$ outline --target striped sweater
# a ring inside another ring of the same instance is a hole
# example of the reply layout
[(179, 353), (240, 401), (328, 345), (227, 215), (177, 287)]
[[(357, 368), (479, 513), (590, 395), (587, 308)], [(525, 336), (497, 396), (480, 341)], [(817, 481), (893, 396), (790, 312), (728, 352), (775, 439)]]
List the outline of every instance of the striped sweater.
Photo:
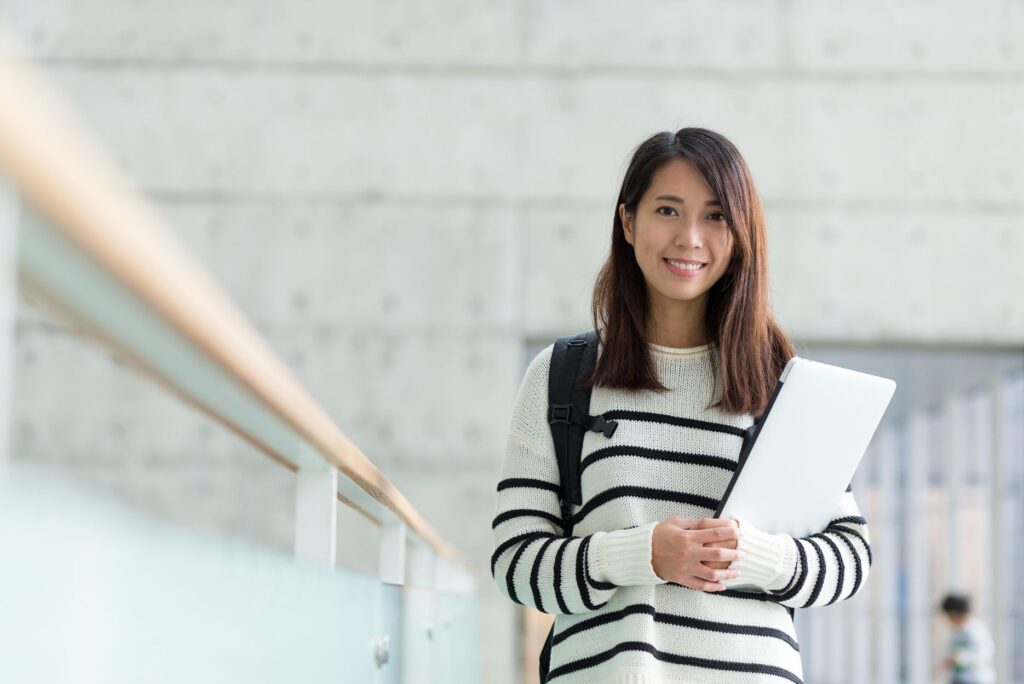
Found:
[(559, 475), (547, 413), (548, 374), (553, 344), (541, 351), (530, 363), (516, 398), (494, 512), (491, 572), (499, 591), (513, 601), (556, 615), (549, 680), (558, 684), (724, 684), (802, 682), (802, 667), (793, 616), (795, 608), (827, 605), (850, 598), (864, 587), (872, 560), (868, 529), (850, 488), (842, 496), (827, 528), (803, 538), (765, 532), (739, 518), (739, 559), (730, 565), (740, 574), (723, 585), (754, 584), (764, 590), (704, 592), (661, 579), (652, 569), (652, 532), (657, 523), (672, 517), (692, 519), (711, 518), (734, 472), (746, 429), (754, 418), (707, 408), (716, 389), (712, 360), (716, 344), (681, 349), (649, 344), (660, 379), (670, 392), (593, 388), (590, 413), (619, 421), (612, 439), (590, 431), (584, 437), (581, 467), (582, 505), (573, 505), (573, 537), (563, 537), (557, 496)]

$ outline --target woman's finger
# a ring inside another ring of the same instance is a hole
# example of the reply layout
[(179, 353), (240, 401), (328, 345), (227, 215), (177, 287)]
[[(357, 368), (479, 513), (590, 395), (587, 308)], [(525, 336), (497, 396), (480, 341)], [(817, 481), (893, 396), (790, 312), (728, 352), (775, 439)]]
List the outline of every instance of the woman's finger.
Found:
[(711, 542), (725, 541), (734, 539), (738, 540), (739, 532), (737, 528), (728, 526), (721, 526), (712, 528), (690, 531), (689, 533), (696, 541), (702, 545)]
[(687, 530), (698, 529), (701, 520), (697, 519), (677, 518), (672, 518), (666, 521), (676, 528)]
[(736, 578), (739, 574), (737, 570), (727, 569), (713, 569), (703, 564), (699, 564), (699, 568), (691, 571), (695, 577), (708, 581), (718, 582), (723, 580)]
[(701, 519), (697, 521), (697, 529), (707, 529), (717, 527), (738, 527), (738, 524), (735, 519), (730, 518), (720, 519), (715, 518), (713, 519)]
[(716, 548), (705, 546), (695, 552), (694, 557), (702, 561), (734, 561), (739, 559), (739, 550), (724, 548)]

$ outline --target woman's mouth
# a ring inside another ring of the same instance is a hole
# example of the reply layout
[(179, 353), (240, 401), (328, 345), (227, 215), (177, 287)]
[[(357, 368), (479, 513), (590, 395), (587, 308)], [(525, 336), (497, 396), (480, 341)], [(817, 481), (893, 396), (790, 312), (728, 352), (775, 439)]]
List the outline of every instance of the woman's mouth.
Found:
[(685, 277), (693, 277), (697, 274), (702, 272), (707, 265), (706, 263), (679, 261), (677, 260), (663, 259), (669, 271), (675, 275)]

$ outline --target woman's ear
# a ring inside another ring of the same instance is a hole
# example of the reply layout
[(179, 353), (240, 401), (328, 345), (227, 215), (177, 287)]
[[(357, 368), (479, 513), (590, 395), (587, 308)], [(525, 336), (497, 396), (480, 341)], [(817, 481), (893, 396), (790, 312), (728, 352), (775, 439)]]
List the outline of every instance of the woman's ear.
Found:
[(625, 210), (625, 203), (621, 203), (619, 206), (619, 213), (626, 241), (632, 246), (634, 242), (633, 233), (632, 216)]

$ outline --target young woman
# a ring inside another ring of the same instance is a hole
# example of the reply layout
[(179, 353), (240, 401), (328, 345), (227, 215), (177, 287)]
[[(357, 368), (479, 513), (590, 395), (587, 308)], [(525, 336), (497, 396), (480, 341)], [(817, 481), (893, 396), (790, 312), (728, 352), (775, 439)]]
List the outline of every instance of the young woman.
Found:
[[(868, 529), (850, 489), (842, 497), (829, 526), (803, 539), (762, 531), (743, 519), (711, 519), (735, 469), (745, 430), (764, 409), (780, 372), (796, 350), (770, 315), (764, 215), (749, 169), (734, 145), (720, 134), (699, 127), (655, 134), (637, 147), (624, 177), (615, 212), (610, 253), (595, 282), (592, 313), (599, 340), (597, 363), (587, 384), (592, 387), (590, 413), (619, 421), (612, 437), (586, 432), (581, 463), (582, 505), (573, 507), (573, 537), (562, 537), (558, 494), (559, 472), (546, 413), (551, 344), (530, 362), (515, 403), (493, 521), (492, 575), (499, 590), (510, 599), (556, 615), (548, 681), (560, 684), (697, 684), (802, 681), (800, 652), (792, 618), (794, 608), (826, 605), (852, 597), (865, 585), (871, 560)], [(730, 590), (735, 584), (754, 584), (764, 591)]]

